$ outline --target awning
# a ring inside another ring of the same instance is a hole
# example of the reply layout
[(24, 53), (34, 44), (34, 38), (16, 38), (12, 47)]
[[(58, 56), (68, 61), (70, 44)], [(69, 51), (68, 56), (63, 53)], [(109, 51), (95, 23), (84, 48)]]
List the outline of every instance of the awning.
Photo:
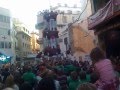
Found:
[(120, 8), (120, 1), (118, 0), (110, 0), (106, 5), (106, 6), (100, 9), (94, 14), (89, 17), (88, 18), (88, 29), (90, 30), (94, 29), (99, 25), (104, 22), (112, 18), (113, 15), (120, 10), (119, 6)]

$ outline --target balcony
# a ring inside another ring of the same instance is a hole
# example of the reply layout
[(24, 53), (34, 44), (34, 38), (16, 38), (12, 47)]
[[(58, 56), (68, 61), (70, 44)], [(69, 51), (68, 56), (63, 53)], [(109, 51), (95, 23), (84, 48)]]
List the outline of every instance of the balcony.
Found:
[(110, 0), (104, 7), (100, 9), (94, 14), (89, 17), (88, 18), (88, 29), (94, 29), (99, 25), (104, 22), (113, 18), (116, 16), (115, 14), (120, 11), (120, 1), (118, 0)]

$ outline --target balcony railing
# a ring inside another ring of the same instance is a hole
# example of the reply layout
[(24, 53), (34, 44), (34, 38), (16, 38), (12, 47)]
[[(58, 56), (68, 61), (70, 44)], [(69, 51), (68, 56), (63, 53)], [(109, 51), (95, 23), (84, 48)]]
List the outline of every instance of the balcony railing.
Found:
[(120, 1), (118, 0), (111, 0), (106, 4), (107, 5), (97, 11), (95, 14), (91, 15), (88, 19), (88, 29), (93, 29), (98, 25), (104, 21), (108, 19), (112, 16), (115, 15), (113, 14), (120, 10)]

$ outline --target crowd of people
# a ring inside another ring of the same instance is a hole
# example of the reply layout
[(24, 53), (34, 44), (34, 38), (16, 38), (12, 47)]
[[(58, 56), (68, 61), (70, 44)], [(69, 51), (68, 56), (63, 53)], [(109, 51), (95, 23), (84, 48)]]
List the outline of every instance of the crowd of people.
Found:
[(64, 60), (58, 59), (49, 59), (51, 60), (44, 59), (35, 65), (31, 64), (25, 64), (23, 67), (15, 65), (9, 66), (3, 66), (0, 71), (0, 90), (119, 90), (119, 81), (120, 73), (117, 69), (113, 67), (111, 60), (107, 59), (106, 59), (105, 55), (102, 50), (98, 48), (95, 48), (91, 51), (90, 56), (92, 61), (92, 65), (87, 61), (74, 61), (64, 58)]

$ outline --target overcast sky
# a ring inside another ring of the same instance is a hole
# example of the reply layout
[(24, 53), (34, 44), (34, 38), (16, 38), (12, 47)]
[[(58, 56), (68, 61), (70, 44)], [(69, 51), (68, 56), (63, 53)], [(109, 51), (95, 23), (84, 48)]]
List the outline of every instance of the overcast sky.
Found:
[(35, 27), (34, 27), (36, 23), (36, 16), (38, 11), (43, 11), (41, 10), (49, 9), (51, 4), (51, 6), (55, 6), (59, 3), (63, 4), (61, 5), (68, 4), (68, 6), (73, 6), (75, 4), (80, 5), (80, 0), (0, 0), (0, 7), (3, 7), (11, 10), (12, 14), (12, 16), (18, 18), (27, 25), (30, 29), (30, 31), (34, 31), (35, 29)]

